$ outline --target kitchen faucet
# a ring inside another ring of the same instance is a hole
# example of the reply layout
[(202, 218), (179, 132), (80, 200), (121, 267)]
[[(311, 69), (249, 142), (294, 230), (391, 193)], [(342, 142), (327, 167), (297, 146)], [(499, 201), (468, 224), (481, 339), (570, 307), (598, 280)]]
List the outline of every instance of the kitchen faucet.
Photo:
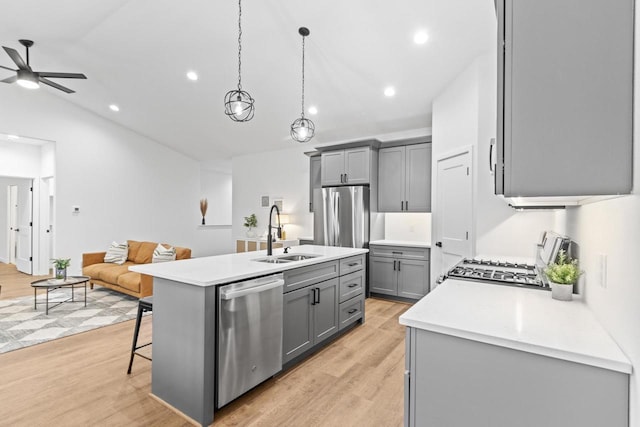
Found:
[(273, 251), (273, 241), (275, 241), (275, 237), (272, 234), (272, 221), (271, 223), (273, 210), (275, 208), (277, 215), (278, 221), (277, 234), (278, 238), (281, 238), (281, 229), (282, 229), (280, 221), (280, 213), (278, 207), (274, 204), (271, 208), (269, 215), (268, 235), (267, 238), (267, 256), (271, 256)]

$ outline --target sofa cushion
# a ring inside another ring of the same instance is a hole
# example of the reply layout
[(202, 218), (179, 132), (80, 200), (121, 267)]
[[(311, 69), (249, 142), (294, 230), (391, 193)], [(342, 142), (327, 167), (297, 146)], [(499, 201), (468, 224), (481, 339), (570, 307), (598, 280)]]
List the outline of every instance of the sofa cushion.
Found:
[(104, 263), (113, 263), (121, 265), (127, 260), (128, 252), (128, 245), (126, 242), (122, 243), (113, 242), (107, 250), (104, 259)]
[(83, 267), (82, 270), (83, 275), (89, 276), (93, 279), (100, 279), (99, 275), (102, 270), (111, 266), (119, 267), (118, 265), (110, 263), (96, 263)]
[(176, 250), (175, 248), (165, 244), (158, 244), (154, 250), (152, 259), (152, 263), (158, 263), (163, 262), (172, 261), (176, 260)]
[(140, 264), (146, 264), (152, 262), (153, 252), (157, 245), (157, 243), (151, 242), (141, 242), (141, 245), (137, 254), (134, 260), (135, 263)]
[(191, 249), (182, 247), (175, 247), (176, 251), (176, 259), (178, 260), (191, 258)]
[(136, 272), (128, 272), (119, 276), (117, 282), (113, 282), (124, 288), (130, 290), (134, 292), (139, 292), (140, 290), (141, 274)]
[(134, 264), (130, 262), (126, 262), (125, 264), (121, 265), (108, 264), (105, 268), (98, 272), (98, 278), (106, 282), (113, 283), (117, 283), (118, 277), (125, 273), (129, 272), (128, 267)]
[(141, 241), (128, 240), (129, 249), (127, 261), (130, 261), (135, 262), (135, 258), (136, 258), (142, 243)]

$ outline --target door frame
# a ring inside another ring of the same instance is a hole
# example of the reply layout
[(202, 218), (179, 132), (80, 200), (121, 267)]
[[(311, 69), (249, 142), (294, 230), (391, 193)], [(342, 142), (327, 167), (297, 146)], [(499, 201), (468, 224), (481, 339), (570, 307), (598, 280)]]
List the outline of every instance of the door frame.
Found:
[(469, 256), (475, 256), (476, 240), (476, 197), (475, 174), (476, 154), (474, 149), (474, 145), (466, 145), (457, 147), (433, 157), (432, 164), (432, 174), (434, 191), (432, 191), (432, 246), (430, 260), (430, 289), (433, 290), (438, 284), (438, 278), (447, 272), (442, 270), (441, 249), (435, 246), (435, 242), (440, 241), (440, 229), (438, 195), (439, 182), (438, 169), (439, 162), (450, 158), (469, 153), (470, 157), (469, 168), (469, 174), (471, 178), (471, 190), (470, 213), (471, 222), (469, 233)]

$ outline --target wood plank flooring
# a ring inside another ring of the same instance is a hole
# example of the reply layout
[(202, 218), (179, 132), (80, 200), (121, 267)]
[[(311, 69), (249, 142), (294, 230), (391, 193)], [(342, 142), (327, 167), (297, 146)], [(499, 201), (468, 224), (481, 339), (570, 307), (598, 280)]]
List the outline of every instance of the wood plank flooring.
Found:
[[(366, 323), (357, 327), (305, 361), (267, 381), (216, 413), (213, 426), (401, 426), (403, 411), (404, 329), (397, 319), (410, 305), (371, 298), (366, 300)], [(186, 420), (149, 396), (151, 385), (151, 363), (141, 358), (135, 358), (132, 375), (126, 375), (134, 321), (129, 321), (0, 355), (0, 426), (189, 426)], [(10, 267), (0, 264), (1, 299), (31, 294), (30, 282), (37, 279), (31, 276), (22, 277)], [(151, 318), (143, 319), (140, 342), (151, 339)]]

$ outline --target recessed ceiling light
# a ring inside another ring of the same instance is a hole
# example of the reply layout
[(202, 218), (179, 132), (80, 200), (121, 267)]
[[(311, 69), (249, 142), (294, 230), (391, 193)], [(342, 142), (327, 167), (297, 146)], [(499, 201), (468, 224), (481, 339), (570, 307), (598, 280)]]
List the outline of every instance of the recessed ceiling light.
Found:
[(109, 108), (113, 111), (116, 112), (120, 111), (120, 108), (116, 105), (115, 104), (111, 104), (110, 106), (109, 104)]
[(308, 110), (309, 114), (316, 115), (318, 112), (317, 108), (314, 106), (310, 106)]
[(188, 79), (192, 81), (196, 81), (198, 80), (198, 76), (196, 72), (192, 71), (188, 71), (186, 75)]
[(428, 40), (429, 37), (426, 31), (420, 30), (421, 31), (417, 31), (414, 35), (414, 42), (417, 44), (425, 44)]
[(386, 88), (385, 88), (384, 92), (385, 96), (389, 97), (393, 97), (396, 93), (395, 88), (391, 86), (390, 86)]

